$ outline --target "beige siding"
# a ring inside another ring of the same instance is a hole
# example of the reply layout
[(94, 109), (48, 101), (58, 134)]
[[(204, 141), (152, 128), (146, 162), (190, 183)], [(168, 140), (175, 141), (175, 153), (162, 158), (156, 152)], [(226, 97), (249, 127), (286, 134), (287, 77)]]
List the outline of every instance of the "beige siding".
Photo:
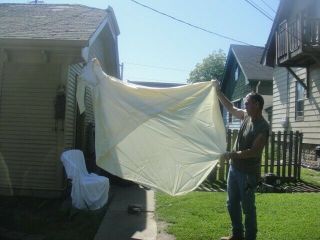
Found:
[[(313, 65), (310, 69), (310, 77), (309, 81), (310, 85), (310, 98), (305, 97), (304, 106), (304, 121), (297, 121), (295, 118), (295, 91), (296, 81), (290, 74), (287, 82), (287, 70), (284, 68), (276, 68), (274, 74), (275, 82), (274, 80), (273, 111), (273, 131), (281, 131), (285, 130), (282, 124), (286, 118), (289, 120), (289, 126), (288, 130), (299, 131), (304, 132), (304, 143), (316, 144), (320, 144), (320, 93), (319, 95), (320, 87), (320, 65)], [(305, 69), (294, 69), (297, 75), (302, 79), (306, 79), (306, 73)]]
[(81, 72), (82, 68), (80, 64), (74, 64), (69, 67), (69, 69), (67, 77), (66, 98), (66, 111), (64, 127), (65, 131), (64, 132), (64, 148), (74, 148), (75, 146), (76, 126), (77, 106), (76, 97), (77, 79)]
[[(45, 189), (56, 190), (61, 187), (56, 178), (62, 175), (59, 171), (59, 157), (57, 152), (58, 132), (55, 128), (56, 124), (54, 117), (54, 102), (57, 88), (59, 84), (61, 70), (59, 65), (39, 64), (28, 64), (6, 63), (4, 67), (2, 79), (2, 88), (0, 102), (0, 153), (2, 154), (5, 167), (1, 167), (0, 172), (0, 176), (6, 172), (10, 177), (10, 182), (13, 188), (24, 189)], [(0, 181), (0, 187), (6, 187)]]

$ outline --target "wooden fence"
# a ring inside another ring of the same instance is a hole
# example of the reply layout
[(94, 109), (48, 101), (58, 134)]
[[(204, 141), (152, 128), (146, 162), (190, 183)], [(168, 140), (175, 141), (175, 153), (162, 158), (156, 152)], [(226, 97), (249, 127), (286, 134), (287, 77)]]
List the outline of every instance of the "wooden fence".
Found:
[[(262, 177), (265, 173), (273, 173), (282, 178), (282, 180), (289, 181), (295, 181), (300, 180), (301, 170), (301, 162), (302, 144), (303, 134), (298, 132), (292, 132), (294, 131), (286, 132), (287, 131), (282, 132), (278, 131), (279, 132), (271, 132), (266, 145), (263, 152), (261, 163), (261, 173)], [(229, 167), (229, 161), (220, 161), (209, 176), (209, 180), (212, 181), (218, 180), (221, 181), (225, 181), (227, 178)], [(238, 134), (238, 130), (233, 130), (228, 129), (227, 134), (227, 151), (231, 151), (236, 140)]]

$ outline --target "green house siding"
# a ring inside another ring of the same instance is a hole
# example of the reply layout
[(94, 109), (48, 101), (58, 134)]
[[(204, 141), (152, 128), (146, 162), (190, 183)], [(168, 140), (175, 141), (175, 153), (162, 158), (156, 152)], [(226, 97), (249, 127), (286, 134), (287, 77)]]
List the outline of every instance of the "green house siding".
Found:
[(226, 96), (232, 101), (237, 100), (244, 97), (245, 96), (252, 91), (250, 85), (246, 85), (245, 81), (245, 77), (241, 70), (240, 72), (238, 81), (228, 81), (228, 83), (226, 87)]
[(261, 81), (261, 82), (258, 89), (258, 93), (264, 95), (272, 95), (273, 91), (273, 86), (272, 81), (270, 81), (264, 82), (266, 81)]
[[(227, 86), (226, 87), (226, 96), (232, 101), (234, 101), (244, 97), (253, 90), (255, 90), (257, 85), (258, 81), (250, 81), (250, 83), (246, 85), (246, 81), (244, 76), (242, 72), (241, 72), (238, 80), (236, 81), (229, 81)], [(260, 81), (260, 84), (258, 88), (258, 93), (264, 95), (272, 95), (273, 90), (273, 86), (271, 81), (266, 82), (264, 81)]]

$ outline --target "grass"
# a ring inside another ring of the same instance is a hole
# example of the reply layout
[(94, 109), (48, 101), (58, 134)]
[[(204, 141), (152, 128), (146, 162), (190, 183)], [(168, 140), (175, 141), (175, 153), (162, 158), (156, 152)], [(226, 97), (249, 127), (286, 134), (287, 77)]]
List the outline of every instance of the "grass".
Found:
[[(226, 208), (226, 202), (227, 194), (224, 192), (192, 192), (184, 196), (172, 197), (156, 192), (156, 211), (158, 219), (169, 223), (168, 232), (176, 237), (177, 240), (194, 240), (209, 239), (216, 240), (225, 235), (230, 233), (230, 227), (231, 223)], [(310, 239), (320, 240), (319, 216), (320, 202), (320, 193), (285, 193), (280, 194), (272, 193), (265, 194), (256, 193), (256, 200), (258, 223), (258, 240), (299, 240), (307, 238)], [(303, 181), (320, 186), (320, 172), (313, 170), (302, 168), (301, 177)]]
[(2, 231), (0, 234), (0, 239), (7, 237), (2, 234), (8, 235), (3, 232), (9, 232), (10, 235), (21, 234), (28, 236), (40, 236), (47, 240), (86, 240), (93, 239), (104, 215), (105, 209), (93, 211), (78, 210), (72, 209), (70, 205), (66, 202), (60, 199), (46, 199), (27, 197), (10, 197), (0, 196), (0, 227)]
[[(3, 230), (15, 233), (22, 233), (26, 235), (41, 235), (47, 240), (89, 240), (93, 239), (105, 213), (106, 208), (96, 211), (69, 211), (72, 209), (61, 199), (46, 199), (26, 197), (10, 197), (0, 196), (0, 238)], [(156, 192), (156, 212), (158, 218), (170, 223), (168, 231), (178, 239), (185, 240), (218, 239), (223, 235), (228, 234), (230, 229), (230, 222), (226, 207), (226, 193), (220, 192), (193, 192), (184, 196), (178, 197), (172, 197)], [(306, 236), (311, 239), (320, 240), (319, 216), (320, 202), (320, 193), (294, 194), (271, 194), (257, 194), (257, 204), (259, 229), (258, 240), (268, 239), (283, 240), (289, 239), (294, 240), (302, 239)], [(301, 179), (305, 181), (320, 186), (320, 171), (302, 168)], [(207, 188), (226, 188), (223, 183), (216, 182)]]
[(320, 186), (320, 171), (318, 171), (306, 168), (301, 168), (301, 180), (305, 181), (306, 182), (313, 184), (317, 186)]
[[(209, 239), (216, 240), (230, 232), (230, 222), (226, 207), (226, 192), (193, 192), (183, 196), (177, 197), (173, 197), (160, 193), (156, 193), (157, 207), (156, 211), (158, 219), (169, 222), (168, 233), (173, 234), (177, 240), (194, 240)], [(309, 193), (305, 194), (299, 193), (294, 194), (257, 194), (256, 198), (258, 221), (258, 240), (299, 240), (307, 238), (310, 239), (320, 239), (319, 217), (320, 201), (320, 193)]]

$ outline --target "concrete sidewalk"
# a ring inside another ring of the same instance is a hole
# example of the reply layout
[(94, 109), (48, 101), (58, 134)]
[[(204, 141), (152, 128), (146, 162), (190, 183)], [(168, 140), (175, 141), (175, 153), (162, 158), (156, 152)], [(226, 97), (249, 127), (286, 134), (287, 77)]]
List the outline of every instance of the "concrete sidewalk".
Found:
[[(134, 184), (127, 186), (120, 186), (112, 185), (109, 192), (110, 198), (108, 208), (94, 239), (95, 240), (125, 240), (129, 239), (142, 240), (156, 240), (157, 236), (157, 226), (154, 215), (155, 207), (154, 191), (146, 189)], [(128, 213), (128, 205), (136, 205), (141, 208), (141, 212)]]

